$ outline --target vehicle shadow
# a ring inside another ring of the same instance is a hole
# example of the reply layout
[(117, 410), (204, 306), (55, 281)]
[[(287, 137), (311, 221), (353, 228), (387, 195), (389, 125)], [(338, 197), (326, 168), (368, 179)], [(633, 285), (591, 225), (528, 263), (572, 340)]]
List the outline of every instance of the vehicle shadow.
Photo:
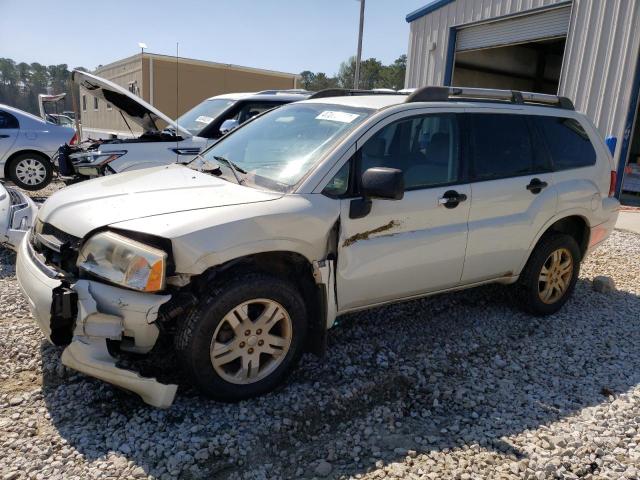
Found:
[[(640, 329), (635, 319), (620, 312), (640, 311), (640, 296), (621, 291), (606, 294), (593, 292), (590, 280), (579, 279), (573, 299), (557, 314), (540, 319), (520, 312), (512, 299), (513, 289), (502, 286), (489, 286), (380, 308), (342, 317), (330, 334), (326, 359), (306, 355), (286, 386), (269, 395), (235, 404), (222, 404), (203, 398), (183, 384), (173, 407), (163, 411), (148, 407), (136, 398), (103, 383), (77, 374), (61, 379), (51, 370), (45, 370), (43, 393), (52, 420), (60, 435), (90, 461), (115, 455), (153, 475), (183, 478), (271, 477), (312, 478), (318, 461), (324, 459), (334, 466), (328, 477), (363, 473), (375, 468), (375, 461), (394, 462), (422, 453), (467, 447), (493, 451), (515, 460), (529, 455), (506, 437), (517, 436), (581, 412), (585, 408), (609, 401), (640, 383)], [(56, 363), (59, 350), (42, 344), (43, 363)]]
[(4, 246), (0, 246), (0, 279), (15, 277), (16, 273), (16, 254), (10, 249)]

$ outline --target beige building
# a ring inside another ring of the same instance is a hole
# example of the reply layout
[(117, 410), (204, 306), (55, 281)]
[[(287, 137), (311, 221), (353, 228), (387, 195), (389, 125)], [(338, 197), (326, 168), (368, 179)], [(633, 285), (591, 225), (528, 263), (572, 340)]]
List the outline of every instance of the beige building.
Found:
[[(142, 53), (97, 68), (93, 73), (113, 82), (134, 93), (170, 117), (175, 118), (207, 98), (224, 93), (299, 88), (299, 76), (295, 74), (212, 62), (147, 53)], [(128, 133), (130, 128), (136, 133), (140, 133), (140, 127), (129, 121), (129, 128), (118, 111), (102, 100), (97, 100), (81, 88), (80, 95), (80, 112), (84, 131), (93, 133)]]

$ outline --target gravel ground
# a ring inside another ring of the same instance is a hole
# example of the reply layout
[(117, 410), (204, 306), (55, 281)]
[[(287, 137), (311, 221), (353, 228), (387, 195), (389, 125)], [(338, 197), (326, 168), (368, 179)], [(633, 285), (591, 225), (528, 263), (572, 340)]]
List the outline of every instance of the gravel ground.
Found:
[[(286, 386), (268, 396), (235, 404), (221, 404), (201, 397), (183, 384), (171, 409), (152, 409), (130, 394), (62, 367), (59, 360), (61, 350), (45, 343), (17, 289), (13, 253), (0, 250), (0, 478), (70, 479), (103, 478), (259, 479), (264, 478), (524, 478), (639, 478), (640, 458), (640, 235), (617, 232), (585, 263), (573, 298), (558, 315), (536, 319), (521, 313), (513, 303), (508, 287), (490, 286), (345, 316), (329, 334), (329, 353), (324, 361), (307, 354)], [(618, 291), (598, 294), (591, 283), (598, 274), (612, 276)]]

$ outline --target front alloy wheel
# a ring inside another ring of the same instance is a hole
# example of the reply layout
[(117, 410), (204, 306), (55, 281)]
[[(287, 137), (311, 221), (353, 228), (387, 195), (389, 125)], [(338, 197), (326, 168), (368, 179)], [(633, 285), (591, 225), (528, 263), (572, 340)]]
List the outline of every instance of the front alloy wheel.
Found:
[(214, 333), (211, 345), (211, 362), (216, 373), (225, 381), (236, 384), (247, 384), (257, 382), (270, 375), (281, 364), (290, 348), (292, 337), (292, 321), (287, 311), (278, 303), (269, 299), (255, 299), (240, 304), (227, 313), (219, 324)]
[(272, 390), (284, 380), (299, 358), (306, 335), (306, 308), (299, 290), (290, 282), (282, 278), (263, 273), (247, 273), (238, 275), (209, 292), (179, 325), (175, 338), (175, 347), (186, 372), (192, 381), (203, 393), (218, 400), (233, 401), (254, 397)]

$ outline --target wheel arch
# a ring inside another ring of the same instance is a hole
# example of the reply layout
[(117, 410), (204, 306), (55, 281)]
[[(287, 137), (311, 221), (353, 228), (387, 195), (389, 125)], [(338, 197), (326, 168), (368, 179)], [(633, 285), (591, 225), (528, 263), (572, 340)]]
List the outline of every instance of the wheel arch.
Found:
[(570, 235), (575, 239), (579, 247), (581, 255), (581, 259), (584, 258), (588, 248), (590, 237), (590, 223), (587, 216), (582, 212), (573, 212), (564, 214), (555, 217), (547, 222), (543, 228), (541, 228), (534, 240), (531, 244), (527, 255), (519, 270), (520, 272), (536, 247), (545, 236), (551, 233), (562, 233)]
[(327, 308), (326, 289), (315, 281), (313, 263), (303, 255), (297, 252), (285, 250), (273, 250), (239, 257), (209, 268), (199, 275), (193, 281), (197, 289), (204, 288), (210, 289), (212, 285), (223, 285), (227, 279), (250, 272), (259, 272), (277, 276), (290, 282), (299, 292), (303, 299), (307, 313), (308, 325), (308, 334), (305, 349), (319, 355), (324, 353), (326, 346), (326, 316)]

